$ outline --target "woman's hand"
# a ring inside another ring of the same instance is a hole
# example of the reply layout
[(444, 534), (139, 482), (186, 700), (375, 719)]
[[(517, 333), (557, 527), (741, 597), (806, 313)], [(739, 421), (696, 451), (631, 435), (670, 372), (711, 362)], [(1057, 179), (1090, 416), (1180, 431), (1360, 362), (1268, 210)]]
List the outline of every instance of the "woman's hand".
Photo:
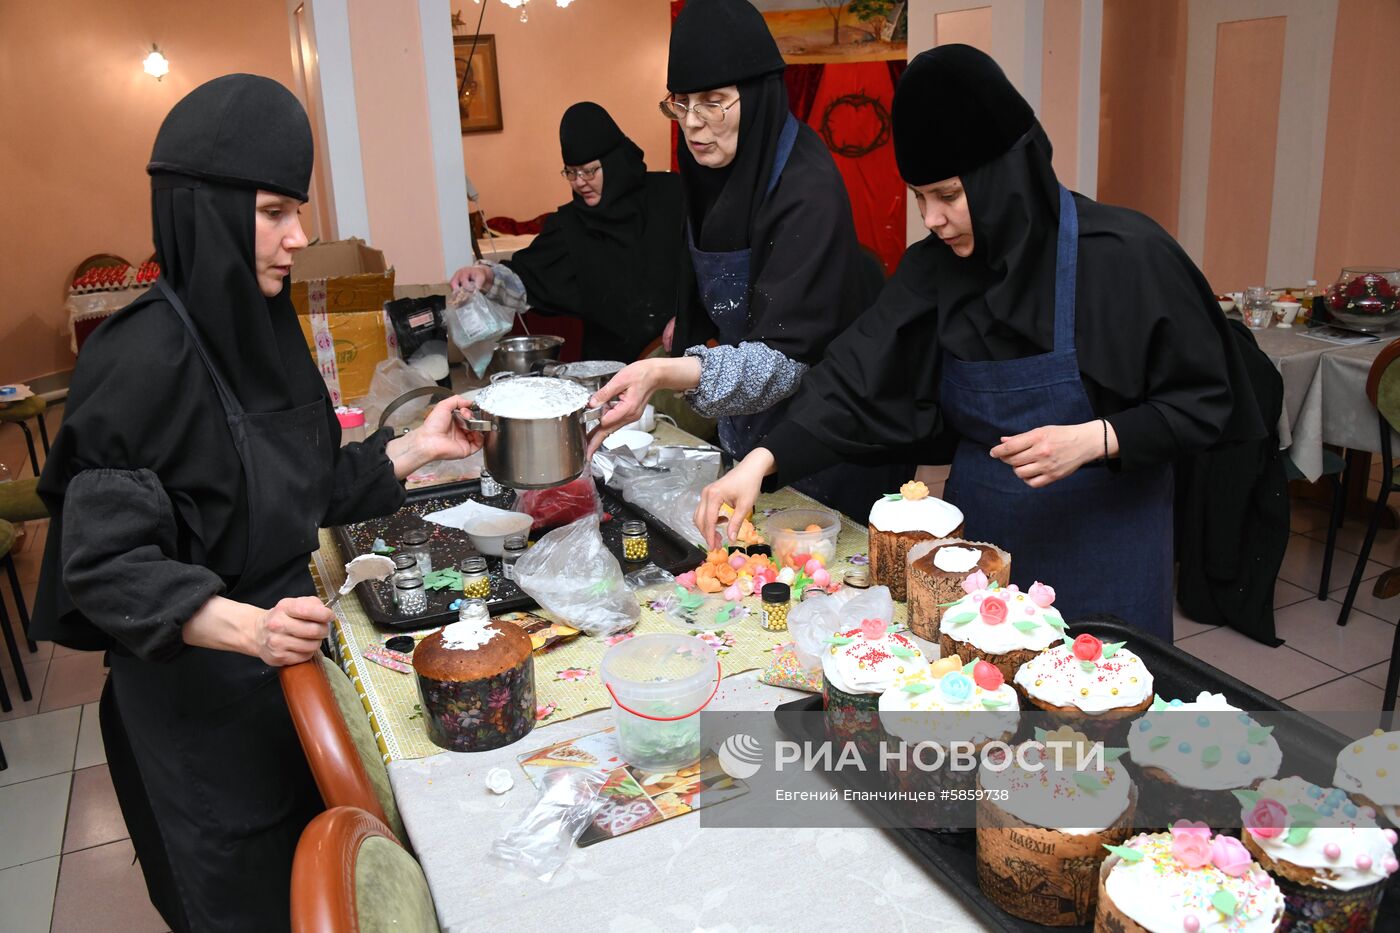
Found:
[(617, 399), (617, 404), (605, 412), (599, 424), (590, 435), (588, 454), (589, 458), (598, 450), (605, 438), (619, 428), (640, 418), (650, 398), (658, 389), (685, 390), (696, 388), (700, 382), (701, 362), (694, 357), (645, 359), (629, 364), (620, 371), (590, 399), (589, 406), (595, 408)]
[[(1014, 471), (1029, 487), (1040, 488), (1071, 475), (1083, 465), (1106, 456), (1112, 457), (1118, 453), (1117, 438), (1112, 426), (1103, 419), (1082, 424), (1067, 426), (1044, 426), (1019, 435), (1001, 438), (1002, 443), (991, 449), (990, 455), (1013, 467)], [(1105, 445), (1105, 427), (1107, 431), (1107, 445)]]
[(471, 455), (483, 446), (484, 440), (480, 433), (467, 430), (456, 417), (456, 411), (470, 412), (471, 403), (456, 394), (436, 404), (430, 411), (423, 424), (406, 435), (389, 442), (385, 451), (394, 463), (396, 476), (403, 480), (424, 465), (435, 461), (461, 459)]
[(478, 264), (458, 269), (450, 280), (451, 289), (455, 291), (466, 288), (484, 293), (490, 289), (494, 281), (494, 271), (488, 266)]
[(669, 354), (672, 350), (676, 318), (672, 317), (665, 327), (661, 336), (661, 344), (664, 351)]
[(732, 509), (729, 520), (735, 527), (751, 514), (764, 478), (775, 470), (775, 461), (769, 449), (758, 447), (751, 452), (727, 474), (704, 488), (694, 521), (708, 547), (715, 548), (721, 545), (717, 527), (722, 506), (727, 505)]
[(250, 634), (256, 655), (269, 666), (278, 667), (300, 663), (315, 657), (329, 632), (329, 625), (335, 618), (334, 612), (315, 597), (296, 597), (281, 599), (275, 606), (258, 617)]

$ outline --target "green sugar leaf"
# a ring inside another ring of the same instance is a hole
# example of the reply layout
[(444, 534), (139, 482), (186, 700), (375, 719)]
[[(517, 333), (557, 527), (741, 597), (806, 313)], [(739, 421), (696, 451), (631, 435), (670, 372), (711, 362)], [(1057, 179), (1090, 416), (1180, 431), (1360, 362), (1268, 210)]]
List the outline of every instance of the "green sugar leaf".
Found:
[(700, 608), (704, 602), (704, 596), (699, 593), (686, 593), (681, 599), (681, 607), (684, 611), (688, 611), (692, 612)]
[(1074, 775), (1074, 781), (1079, 788), (1090, 794), (1096, 794), (1100, 792), (1104, 789), (1104, 785), (1101, 779), (1094, 774), (1083, 772), (1076, 772)]
[(1039, 627), (1039, 623), (1029, 620), (1022, 620), (1012, 623), (1016, 629), (1024, 633), (1029, 633), (1035, 630)]
[(966, 663), (962, 669), (962, 673), (968, 676), (972, 676), (974, 672), (977, 659), (974, 659)]
[(1161, 711), (1168, 708), (1168, 703), (1162, 699), (1159, 695), (1154, 695), (1153, 701), (1150, 708), (1153, 711)]
[(1211, 902), (1215, 909), (1221, 913), (1224, 917), (1232, 917), (1236, 912), (1238, 905), (1236, 897), (1227, 890), (1221, 888), (1212, 897)]
[(1221, 759), (1221, 749), (1217, 746), (1212, 745), (1205, 748), (1201, 754), (1201, 760), (1203, 764), (1208, 767), (1213, 766), (1219, 763)]
[(892, 655), (900, 658), (907, 659), (915, 657), (915, 652), (912, 650), (899, 645), (894, 645), (890, 650)]
[(1111, 659), (1127, 642), (1108, 642), (1103, 645), (1102, 650), (1102, 657), (1105, 659)]
[(833, 635), (826, 639), (827, 643), (832, 645), (841, 646), (847, 645), (852, 643), (854, 639), (849, 637), (837, 635)]
[(1243, 808), (1252, 810), (1261, 798), (1262, 795), (1257, 791), (1246, 789), (1238, 789), (1231, 792)]
[(1043, 621), (1048, 625), (1062, 632), (1066, 630), (1067, 626), (1062, 617), (1055, 613), (1053, 614), (1048, 611), (1042, 617)]
[(899, 501), (903, 499), (903, 495), (899, 493), (888, 493), (883, 495), (884, 501)]
[(722, 624), (729, 622), (734, 610), (734, 605), (727, 605), (716, 613), (715, 621)]
[(1321, 821), (1321, 815), (1311, 806), (1304, 804), (1298, 804), (1287, 807), (1287, 811), (1291, 822), (1296, 823), (1303, 822), (1310, 823), (1315, 825)]
[(1000, 590), (1000, 584), (996, 581), (992, 581), (987, 588), (988, 592)]
[(952, 625), (964, 625), (970, 622), (977, 617), (977, 612), (968, 610), (949, 616), (945, 616), (943, 620)]
[(1149, 740), (1149, 748), (1154, 751), (1159, 750), (1171, 741), (1170, 737), (1165, 735), (1157, 735)]
[(384, 546), (372, 549), (372, 554), (385, 555), (391, 554), (396, 551), (396, 547), (385, 545)]
[(1110, 762), (1116, 761), (1128, 752), (1128, 748), (1113, 748), (1105, 747), (1104, 751), (1105, 761)]
[(1067, 647), (1072, 648), (1074, 643), (1074, 638), (1066, 632), (1063, 636), (1063, 644)]
[(952, 606), (957, 604), (963, 601), (963, 599), (958, 599), (950, 602), (942, 603), (937, 604), (939, 608), (945, 609)]
[(1143, 852), (1133, 848), (1124, 846), (1118, 846), (1105, 844), (1104, 848), (1112, 854), (1127, 862), (1131, 863), (1140, 861), (1145, 857)]
[(989, 710), (993, 710), (1001, 708), (1005, 706), (1007, 702), (1003, 701), (983, 698), (982, 705)]
[(1048, 732), (1044, 728), (1037, 726), (1034, 730), (1036, 741), (1043, 744), (1047, 740)]
[(1255, 745), (1263, 744), (1270, 736), (1275, 726), (1250, 726), (1247, 731), (1247, 740), (1248, 744)]
[(903, 691), (907, 693), (916, 695), (925, 693), (932, 689), (932, 685), (919, 681), (912, 681), (902, 687)]
[(1307, 840), (1313, 827), (1307, 824), (1298, 824), (1289, 828), (1288, 832), (1285, 838), (1285, 844), (1296, 846), (1304, 844)]
[(1097, 666), (1095, 662), (1091, 661), (1080, 661), (1081, 670), (1087, 673), (1092, 673), (1097, 670)]

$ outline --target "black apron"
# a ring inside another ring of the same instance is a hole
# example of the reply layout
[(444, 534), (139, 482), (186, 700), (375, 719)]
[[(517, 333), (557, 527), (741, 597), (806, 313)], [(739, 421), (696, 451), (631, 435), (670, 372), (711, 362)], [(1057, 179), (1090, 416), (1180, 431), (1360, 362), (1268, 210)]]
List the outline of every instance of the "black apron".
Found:
[[(101, 712), (113, 780), (154, 903), (175, 930), (277, 930), (290, 928), (290, 867), (300, 831), (324, 807), (287, 711), (276, 670), (247, 655), (189, 647), (168, 662), (149, 662), (113, 654)], [(315, 595), (306, 560), (317, 547), (317, 529), (329, 503), (334, 455), (323, 399), (284, 412), (246, 413), (213, 363), (180, 298), (161, 280), (156, 285), (186, 326), (218, 392), (235, 445), (244, 477), (248, 511), (248, 551), (244, 570), (225, 595), (231, 599), (268, 609), (285, 596)]]

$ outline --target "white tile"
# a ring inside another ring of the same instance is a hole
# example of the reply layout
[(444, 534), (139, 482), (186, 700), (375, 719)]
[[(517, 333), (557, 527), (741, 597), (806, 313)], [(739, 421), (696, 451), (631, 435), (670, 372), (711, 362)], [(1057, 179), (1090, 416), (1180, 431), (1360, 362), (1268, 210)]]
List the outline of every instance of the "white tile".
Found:
[(1179, 642), (1184, 639), (1204, 632), (1213, 630), (1216, 626), (1199, 623), (1186, 617), (1182, 612), (1179, 604), (1173, 603), (1173, 617), (1174, 641)]
[(32, 699), (28, 701), (22, 701), (13, 672), (6, 670), (3, 675), (12, 706), (11, 712), (0, 712), (0, 721), (6, 721), (36, 714), (40, 708), (49, 662), (45, 661), (34, 664), (25, 664), (24, 667), (31, 691)]
[(1268, 647), (1230, 628), (1221, 628), (1191, 637), (1181, 642), (1181, 649), (1271, 696), (1278, 697), (1309, 689), (1341, 676), (1342, 672), (1287, 646)]
[[(19, 644), (22, 663), (28, 665), (43, 663), (49, 660), (53, 647), (52, 642), (36, 641), (36, 651), (31, 654), (24, 642), (19, 640), (19, 629), (15, 628), (16, 637)], [(4, 671), (7, 683), (14, 679), (10, 673), (12, 664), (8, 651), (0, 647), (0, 670)], [(6, 595), (9, 591), (8, 582), (0, 585)], [(0, 571), (0, 577), (3, 577), (3, 571)]]
[(1316, 719), (1352, 738), (1357, 738), (1368, 734), (1380, 725), (1382, 689), (1354, 676), (1347, 676), (1287, 698), (1283, 702), (1296, 709), (1313, 714)]
[(0, 923), (6, 933), (49, 933), (60, 862), (58, 856), (0, 870), (0, 904), (4, 906)]
[(1357, 672), (1355, 676), (1373, 685), (1383, 689), (1386, 681), (1389, 665), (1389, 660)]
[(80, 709), (70, 708), (0, 722), (0, 744), (3, 744), (9, 767), (0, 773), (0, 786), (16, 783), (72, 770), (80, 722)]
[(78, 737), (76, 753), (73, 768), (79, 770), (107, 763), (99, 719), (98, 703), (94, 702), (81, 707), (81, 724)]
[[(1353, 603), (1353, 608), (1393, 623), (1400, 617), (1400, 598), (1382, 599), (1373, 594), (1374, 580), (1361, 582)], [(1341, 584), (1329, 592), (1329, 599), (1334, 605), (1334, 616), (1339, 616), (1349, 580), (1333, 581)]]
[[(1325, 547), (1323, 542), (1315, 540), (1308, 536), (1295, 534), (1291, 536), (1279, 573), (1279, 578), (1308, 590), (1316, 591), (1319, 584)], [(1337, 548), (1334, 554), (1329, 587), (1344, 586), (1349, 580), (1357, 561), (1356, 555)], [(1371, 579), (1383, 573), (1389, 567), (1375, 561), (1368, 561), (1362, 579)]]
[(59, 855), (61, 848), (69, 799), (71, 773), (58, 774), (0, 788), (0, 869)]
[[(1400, 529), (1392, 529), (1380, 528), (1372, 545), (1369, 558), (1389, 566), (1400, 566)], [(1359, 554), (1364, 541), (1367, 523), (1353, 518), (1337, 530), (1336, 548), (1354, 554)], [(1325, 543), (1327, 531), (1325, 525), (1319, 528), (1307, 531), (1307, 537)], [(1394, 495), (1395, 504), (1400, 505), (1400, 495)]]
[(1321, 503), (1308, 500), (1292, 499), (1290, 503), (1290, 530), (1296, 533), (1313, 531), (1320, 528), (1324, 533), (1330, 516), (1329, 508)]
[(1275, 610), (1281, 609), (1299, 602), (1305, 599), (1315, 599), (1315, 591), (1302, 588), (1280, 579), (1275, 584), (1274, 606)]
[(1337, 603), (1306, 600), (1275, 612), (1275, 632), (1290, 647), (1346, 673), (1353, 673), (1388, 658), (1396, 630), (1394, 625), (1363, 612), (1353, 611), (1347, 626), (1336, 626)]

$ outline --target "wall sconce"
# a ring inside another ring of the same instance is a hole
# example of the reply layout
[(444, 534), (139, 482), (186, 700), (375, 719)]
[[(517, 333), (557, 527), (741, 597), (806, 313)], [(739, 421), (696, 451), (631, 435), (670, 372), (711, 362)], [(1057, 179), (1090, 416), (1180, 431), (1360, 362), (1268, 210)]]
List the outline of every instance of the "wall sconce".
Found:
[(155, 77), (158, 81), (169, 72), (169, 62), (154, 43), (151, 51), (142, 62), (143, 70), (149, 75)]

